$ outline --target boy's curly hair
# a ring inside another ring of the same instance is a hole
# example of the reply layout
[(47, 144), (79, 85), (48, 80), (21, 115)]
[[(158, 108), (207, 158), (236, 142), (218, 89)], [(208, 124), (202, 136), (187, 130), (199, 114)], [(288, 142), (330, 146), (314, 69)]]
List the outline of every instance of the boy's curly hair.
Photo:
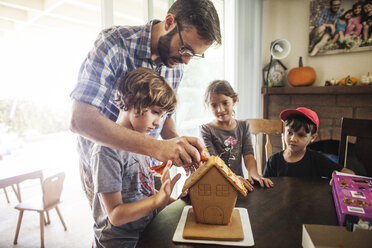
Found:
[(177, 101), (175, 93), (171, 87), (168, 84), (164, 78), (151, 69), (145, 68), (138, 68), (126, 74), (124, 78), (119, 79), (115, 102), (120, 109), (127, 111), (132, 107), (134, 107), (138, 115), (142, 115), (146, 109), (152, 106), (159, 106), (167, 112), (173, 112), (176, 106)]

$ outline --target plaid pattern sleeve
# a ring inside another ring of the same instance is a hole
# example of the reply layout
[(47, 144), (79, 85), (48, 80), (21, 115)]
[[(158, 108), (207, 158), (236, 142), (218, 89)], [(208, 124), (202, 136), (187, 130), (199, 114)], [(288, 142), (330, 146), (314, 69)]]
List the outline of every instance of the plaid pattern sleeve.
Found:
[(110, 117), (110, 113), (114, 115), (119, 112), (112, 106), (110, 106), (110, 99), (113, 95), (114, 88), (117, 80), (120, 76), (120, 71), (127, 67), (123, 58), (124, 47), (119, 47), (115, 38), (115, 29), (106, 29), (100, 33), (94, 45), (94, 47), (89, 53), (87, 57), (84, 61), (79, 71), (78, 82), (71, 95), (72, 99), (92, 105), (98, 108), (103, 112), (107, 112), (106, 116)]

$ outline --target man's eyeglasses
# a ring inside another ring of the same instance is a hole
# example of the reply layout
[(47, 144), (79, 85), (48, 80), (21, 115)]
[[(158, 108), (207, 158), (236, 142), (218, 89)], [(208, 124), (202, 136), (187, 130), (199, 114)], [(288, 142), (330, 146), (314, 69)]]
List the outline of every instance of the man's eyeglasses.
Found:
[(204, 58), (205, 57), (204, 53), (202, 54), (196, 54), (190, 50), (190, 49), (185, 46), (181, 35), (180, 26), (178, 22), (176, 22), (180, 41), (181, 43), (181, 47), (178, 51), (181, 56), (185, 56), (195, 58), (193, 59), (197, 59)]

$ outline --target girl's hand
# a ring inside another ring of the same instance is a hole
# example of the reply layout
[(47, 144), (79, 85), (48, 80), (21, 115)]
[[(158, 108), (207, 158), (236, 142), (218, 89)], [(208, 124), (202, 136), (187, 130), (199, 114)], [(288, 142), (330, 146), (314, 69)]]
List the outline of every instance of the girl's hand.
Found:
[(161, 181), (162, 185), (159, 191), (156, 195), (156, 203), (157, 207), (161, 207), (167, 205), (169, 201), (171, 193), (172, 193), (174, 186), (180, 178), (182, 174), (178, 173), (172, 180), (170, 177), (170, 172), (169, 172), (171, 165), (172, 167), (172, 162), (169, 160), (167, 163), (165, 168), (161, 177)]
[(240, 176), (238, 176), (239, 180), (243, 183), (244, 187), (249, 191), (253, 191), (253, 187), (254, 188), (250, 182), (244, 178)]
[[(248, 180), (252, 182), (257, 181), (259, 182), (261, 187), (265, 187), (269, 188), (274, 186), (274, 184), (270, 179), (266, 178), (263, 177), (257, 174), (257, 175), (248, 176)], [(253, 182), (252, 184), (254, 184)]]

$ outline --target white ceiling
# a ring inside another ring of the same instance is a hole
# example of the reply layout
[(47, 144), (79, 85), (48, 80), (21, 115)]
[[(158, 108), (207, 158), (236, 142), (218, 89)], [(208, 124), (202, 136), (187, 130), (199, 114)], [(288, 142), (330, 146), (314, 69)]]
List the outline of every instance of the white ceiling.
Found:
[[(18, 33), (29, 33), (55, 31), (66, 29), (79, 31), (84, 30), (89, 32), (89, 30), (96, 32), (101, 26), (101, 0), (0, 0), (0, 39)], [(146, 8), (144, 0), (114, 0), (114, 24), (125, 24), (132, 25), (138, 23), (143, 23)]]
[(84, 27), (100, 27), (100, 9), (99, 0), (26, 0), (0, 0), (0, 37), (11, 35), (17, 32), (40, 32), (48, 31), (52, 28), (56, 29), (60, 28), (85, 26)]

